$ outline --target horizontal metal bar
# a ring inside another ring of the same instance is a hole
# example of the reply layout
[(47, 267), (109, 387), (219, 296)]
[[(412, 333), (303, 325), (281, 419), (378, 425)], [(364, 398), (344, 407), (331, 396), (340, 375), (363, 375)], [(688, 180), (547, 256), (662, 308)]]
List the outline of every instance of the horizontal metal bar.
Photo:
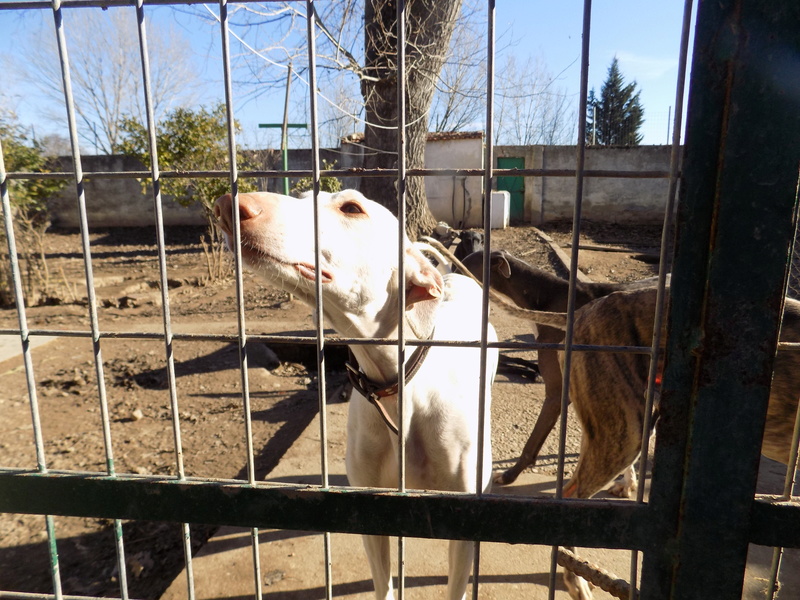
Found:
[[(59, 3), (61, 8), (95, 8), (128, 7), (132, 5), (131, 0), (63, 0)], [(27, 0), (29, 1), (9, 2), (0, 2), (0, 10), (13, 10), (46, 9), (52, 10), (52, 2), (49, 0)], [(191, 5), (197, 3), (197, 0), (144, 0), (143, 6), (152, 6)], [(228, 4), (269, 3), (276, 3), (283, 0), (228, 0)]]
[[(589, 169), (582, 171), (583, 176), (593, 178), (655, 179), (666, 179), (670, 176), (669, 171), (658, 170), (650, 171), (604, 170), (595, 170)], [(573, 169), (493, 169), (492, 173), (495, 178), (500, 177), (560, 177), (575, 178), (577, 172)], [(459, 176), (463, 175), (480, 176), (484, 175), (485, 171), (478, 169), (407, 169), (408, 176)]]
[[(668, 179), (669, 171), (585, 170), (583, 176), (593, 178), (658, 179)], [(575, 178), (575, 171), (568, 169), (497, 169), (492, 172), (497, 177), (556, 177)], [(352, 168), (320, 171), (320, 177), (396, 177), (397, 173), (396, 169), (375, 169)], [(460, 169), (420, 169), (407, 170), (407, 176), (444, 177), (460, 176), (483, 177), (485, 173), (483, 169), (468, 168)], [(239, 178), (266, 178), (307, 177), (315, 175), (311, 170), (243, 170), (238, 172)], [(139, 179), (148, 180), (153, 177), (150, 171), (139, 170), (114, 172), (103, 171), (83, 172), (84, 179)], [(221, 170), (200, 170), (196, 171), (160, 171), (160, 178), (229, 178), (229, 171)], [(74, 177), (74, 173), (66, 171), (44, 173), (30, 172), (9, 172), (6, 177), (17, 180), (70, 179)]]
[[(97, 597), (92, 596), (70, 595), (61, 594), (58, 597), (54, 594), (21, 592), (0, 590), (0, 600), (97, 600)], [(103, 600), (122, 600), (118, 598), (111, 598), (103, 596)], [(128, 600), (133, 600), (129, 598)]]
[(281, 128), (281, 129), (285, 127), (290, 128), (306, 128), (309, 126), (305, 123), (288, 123), (284, 124), (280, 123), (265, 123), (257, 125), (260, 128)]
[(751, 543), (765, 546), (791, 548), (800, 548), (800, 502), (794, 501), (788, 501), (779, 496), (765, 496), (759, 495), (753, 504), (750, 516), (750, 530), (749, 535)]
[[(248, 333), (248, 340), (274, 344), (299, 344), (316, 345), (316, 337), (309, 335), (304, 336)], [(573, 344), (572, 349), (579, 351), (650, 354), (652, 348), (645, 346), (614, 346), (583, 344)], [(532, 350), (543, 349), (564, 350), (564, 344), (556, 343), (520, 342), (504, 341), (500, 342), (488, 342), (486, 347), (502, 349)], [(397, 345), (397, 339), (389, 338), (346, 338), (325, 336), (325, 343), (338, 346), (347, 345)], [(238, 334), (190, 333), (173, 333), (172, 338), (177, 340), (237, 342), (239, 338)], [(468, 347), (479, 348), (482, 343), (478, 340), (471, 341), (451, 340), (417, 340), (409, 339), (406, 343), (413, 346), (444, 347)], [(98, 332), (99, 339), (125, 339), (158, 340), (164, 339), (164, 332), (110, 332)], [(28, 330), (28, 337), (42, 336), (75, 337), (93, 338), (92, 332), (85, 330)], [(0, 329), (0, 336), (5, 335), (20, 336), (20, 331), (11, 329)]]
[[(261, 334), (248, 332), (248, 339), (265, 343), (285, 344), (292, 343), (315, 345), (316, 337), (309, 335)], [(536, 350), (543, 349), (564, 350), (565, 346), (561, 343), (499, 341), (488, 343), (488, 347), (509, 350)], [(615, 346), (583, 344), (573, 344), (572, 348), (579, 351), (648, 354), (652, 351), (648, 346)], [(164, 340), (164, 332), (126, 331), (100, 331), (99, 335), (100, 339), (121, 339)], [(172, 333), (175, 340), (234, 342), (239, 339), (237, 334), (211, 333)], [(326, 343), (333, 345), (377, 345), (396, 344), (398, 340), (390, 338), (356, 338), (326, 337)], [(50, 337), (92, 337), (92, 332), (87, 330), (30, 329), (26, 332), (29, 337), (45, 336)], [(406, 342), (412, 346), (471, 347), (480, 347), (480, 341), (424, 340), (414, 340), (410, 339)], [(800, 352), (800, 342), (779, 342), (778, 347), (782, 351)], [(22, 333), (16, 329), (0, 329), (0, 335), (18, 336)]]
[(51, 472), (43, 475), (28, 471), (0, 469), (0, 511), (85, 517), (199, 523), (234, 526), (446, 539), (461, 539), (532, 544), (559, 544), (592, 547), (645, 549), (653, 521), (646, 505), (616, 500), (561, 500), (507, 496), (414, 492), (378, 491), (344, 487), (326, 488), (276, 484), (164, 478), (120, 475), (115, 476)]

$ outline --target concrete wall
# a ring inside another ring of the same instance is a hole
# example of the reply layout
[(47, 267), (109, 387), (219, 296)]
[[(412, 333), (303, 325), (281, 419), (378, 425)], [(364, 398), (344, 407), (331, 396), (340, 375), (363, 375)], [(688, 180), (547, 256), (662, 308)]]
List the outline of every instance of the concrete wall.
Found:
[[(599, 178), (587, 177), (584, 181), (582, 213), (584, 219), (605, 222), (662, 222), (668, 190), (668, 179)], [(525, 221), (536, 225), (555, 220), (572, 218), (576, 192), (575, 177), (525, 177), (524, 208)], [(669, 172), (671, 146), (641, 146), (628, 148), (586, 148), (585, 169), (592, 170), (635, 171), (658, 171)], [(524, 157), (526, 169), (576, 169), (576, 148), (572, 146), (496, 146), (495, 156)]]
[[(154, 226), (155, 220), (152, 192), (143, 190), (138, 179), (128, 178), (91, 178), (85, 179), (84, 192), (90, 228)], [(68, 185), (48, 202), (53, 226), (69, 228), (79, 228), (79, 215), (74, 185)], [(139, 160), (122, 155), (82, 156), (82, 166), (84, 173), (96, 172), (111, 173), (148, 170)], [(162, 206), (165, 226), (186, 225), (203, 225), (207, 222), (199, 204), (186, 208), (175, 202), (168, 196), (164, 196)], [(248, 153), (257, 170), (282, 170), (282, 160), (280, 150), (259, 150)], [(288, 157), (291, 169), (311, 169), (311, 155), (309, 150), (290, 150)], [(278, 175), (270, 178), (260, 178), (256, 180), (257, 189), (283, 193), (283, 178)], [(340, 152), (333, 150), (320, 150), (321, 160), (338, 161)], [(71, 158), (62, 156), (60, 170), (72, 171)], [(290, 178), (290, 187), (296, 183), (297, 178)]]
[[(584, 182), (583, 218), (604, 222), (658, 222), (662, 221), (668, 188), (668, 179), (586, 178)], [(90, 228), (152, 226), (155, 221), (152, 195), (143, 191), (137, 179), (111, 178), (87, 178), (84, 188)], [(435, 217), (455, 227), (479, 227), (482, 221), (483, 177), (430, 176), (425, 181), (429, 205)], [(524, 222), (535, 224), (572, 217), (575, 194), (575, 177), (526, 177), (524, 193)], [(632, 148), (588, 148), (586, 152), (586, 169), (669, 172), (670, 146), (641, 146)], [(464, 139), (429, 140), (426, 151), (426, 168), (483, 168), (483, 141), (478, 136)], [(524, 157), (526, 169), (574, 169), (576, 160), (575, 146), (495, 146), (495, 156)], [(74, 185), (68, 185), (49, 202), (54, 227), (78, 228), (79, 219)], [(83, 172), (118, 172), (147, 170), (137, 160), (123, 156), (84, 156)], [(185, 208), (165, 197), (162, 205), (165, 225), (202, 225), (206, 221), (200, 207)], [(341, 168), (360, 167), (363, 163), (363, 147), (345, 143), (340, 150), (321, 150), (321, 157)], [(267, 150), (250, 153), (259, 170), (280, 170), (282, 163), (279, 151)], [(311, 169), (311, 159), (309, 150), (289, 150), (289, 166), (293, 169)], [(257, 189), (281, 192), (284, 187), (280, 175), (257, 180)], [(342, 180), (344, 187), (358, 188), (359, 177), (347, 177)], [(62, 158), (64, 170), (71, 170), (71, 160)]]
[[(84, 182), (84, 192), (89, 228), (154, 226), (155, 214), (152, 194), (144, 193), (138, 179), (120, 178), (88, 178)], [(80, 222), (75, 184), (71, 182), (47, 203), (54, 227), (77, 228)], [(82, 156), (83, 173), (98, 172), (118, 172), (147, 170), (138, 160), (126, 156), (113, 155), (109, 156)], [(205, 217), (199, 207), (186, 208), (166, 198), (161, 205), (165, 225), (205, 225)], [(71, 159), (61, 159), (63, 170), (72, 171)]]

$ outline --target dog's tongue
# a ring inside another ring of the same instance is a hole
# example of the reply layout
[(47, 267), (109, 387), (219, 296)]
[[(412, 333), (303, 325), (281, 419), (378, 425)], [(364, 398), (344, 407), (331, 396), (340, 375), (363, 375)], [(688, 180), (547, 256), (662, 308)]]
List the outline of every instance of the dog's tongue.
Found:
[[(301, 263), (296, 263), (295, 268), (297, 269), (301, 276), (309, 280), (314, 281), (316, 280), (314, 266)], [(330, 283), (332, 279), (331, 275), (322, 269), (320, 272), (321, 278), (322, 283)]]

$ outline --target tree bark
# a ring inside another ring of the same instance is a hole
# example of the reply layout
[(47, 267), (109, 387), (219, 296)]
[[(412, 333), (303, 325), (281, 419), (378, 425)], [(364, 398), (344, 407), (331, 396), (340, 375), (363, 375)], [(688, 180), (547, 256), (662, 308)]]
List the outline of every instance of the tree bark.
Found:
[[(435, 84), (446, 58), (456, 18), (461, 8), (462, 0), (407, 0), (406, 5), (406, 162), (407, 168), (423, 168), (428, 128), (428, 113), (435, 89)], [(361, 86), (367, 123), (364, 140), (365, 151), (364, 168), (369, 169), (379, 168), (396, 169), (398, 165), (397, 154), (398, 134), (397, 71), (396, 0), (365, 0), (365, 75)], [(406, 230), (412, 239), (430, 233), (436, 225), (436, 220), (428, 209), (423, 177), (408, 177), (406, 184), (407, 221)], [(360, 188), (364, 195), (382, 204), (397, 214), (397, 198), (396, 177), (362, 178)]]

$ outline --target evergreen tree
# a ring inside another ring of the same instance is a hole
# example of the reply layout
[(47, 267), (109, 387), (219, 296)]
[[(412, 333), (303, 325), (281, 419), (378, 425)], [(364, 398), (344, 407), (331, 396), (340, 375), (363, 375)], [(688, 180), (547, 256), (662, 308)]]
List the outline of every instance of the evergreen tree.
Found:
[(615, 56), (608, 71), (608, 76), (601, 89), (599, 99), (595, 94), (594, 88), (590, 91), (587, 106), (586, 140), (588, 144), (610, 146), (634, 146), (640, 144), (643, 136), (639, 131), (644, 121), (644, 110), (640, 102), (640, 91), (636, 91), (636, 81), (626, 85), (619, 68), (618, 60)]

